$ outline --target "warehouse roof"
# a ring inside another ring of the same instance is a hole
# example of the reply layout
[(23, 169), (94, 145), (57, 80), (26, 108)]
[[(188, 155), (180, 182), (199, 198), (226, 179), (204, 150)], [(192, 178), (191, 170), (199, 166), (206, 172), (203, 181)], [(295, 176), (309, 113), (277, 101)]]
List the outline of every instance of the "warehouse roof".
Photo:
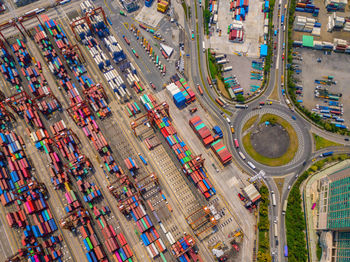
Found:
[(251, 184), (249, 185), (243, 189), (243, 190), (249, 199), (250, 201), (255, 202), (261, 198), (261, 195), (260, 194), (255, 187), (254, 184)]
[(313, 36), (303, 35), (302, 42), (303, 42), (303, 46), (306, 47), (313, 47), (314, 45), (314, 38)]
[(171, 56), (174, 50), (173, 48), (164, 44), (160, 43), (160, 45), (161, 47), (168, 56), (169, 57)]

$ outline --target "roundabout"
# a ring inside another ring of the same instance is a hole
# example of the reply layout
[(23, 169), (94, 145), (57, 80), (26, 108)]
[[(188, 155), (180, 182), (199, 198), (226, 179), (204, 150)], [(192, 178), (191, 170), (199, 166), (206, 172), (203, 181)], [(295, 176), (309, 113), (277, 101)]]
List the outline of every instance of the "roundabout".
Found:
[[(240, 160), (241, 163), (251, 161), (259, 170), (265, 170), (269, 175), (277, 176), (283, 173), (292, 172), (300, 168), (305, 160), (309, 158), (311, 145), (311, 138), (308, 129), (309, 128), (298, 116), (295, 121), (291, 118), (289, 108), (278, 104), (267, 106), (260, 109), (247, 111), (243, 110), (239, 111), (235, 120), (234, 125), (237, 131), (236, 137), (239, 141), (240, 147), (236, 152), (240, 151), (246, 156), (247, 160), (245, 161)], [(245, 125), (248, 121), (249, 125)]]
[(243, 132), (242, 145), (245, 150), (251, 158), (252, 157), (255, 161), (268, 166), (281, 166), (289, 163), (293, 159), (298, 147), (298, 141), (296, 133), (293, 127), (284, 119), (274, 114), (268, 114), (255, 115), (256, 120), (250, 128), (245, 132)]

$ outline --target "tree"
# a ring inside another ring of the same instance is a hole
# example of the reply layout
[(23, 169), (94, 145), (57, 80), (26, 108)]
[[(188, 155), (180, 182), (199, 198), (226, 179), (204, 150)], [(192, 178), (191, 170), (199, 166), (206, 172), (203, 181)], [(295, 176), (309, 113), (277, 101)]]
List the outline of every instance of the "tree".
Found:
[(237, 96), (236, 94), (236, 100), (239, 102), (244, 102), (245, 100), (244, 96), (242, 94), (238, 94)]

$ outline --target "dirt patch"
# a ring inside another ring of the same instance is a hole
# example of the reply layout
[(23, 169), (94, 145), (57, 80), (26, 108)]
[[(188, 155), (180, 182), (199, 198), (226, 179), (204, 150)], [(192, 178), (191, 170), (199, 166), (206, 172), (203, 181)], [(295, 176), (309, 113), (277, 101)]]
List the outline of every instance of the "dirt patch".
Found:
[(290, 143), (290, 139), (287, 131), (279, 124), (271, 125), (260, 124), (257, 129), (257, 130), (252, 133), (251, 137), (251, 141), (254, 149), (260, 154), (266, 157), (271, 158), (277, 158), (282, 156), (286, 152), (288, 148)]
[(228, 99), (231, 99), (228, 93), (228, 92), (225, 87), (223, 82), (219, 79), (217, 79), (217, 84), (218, 88), (223, 96)]

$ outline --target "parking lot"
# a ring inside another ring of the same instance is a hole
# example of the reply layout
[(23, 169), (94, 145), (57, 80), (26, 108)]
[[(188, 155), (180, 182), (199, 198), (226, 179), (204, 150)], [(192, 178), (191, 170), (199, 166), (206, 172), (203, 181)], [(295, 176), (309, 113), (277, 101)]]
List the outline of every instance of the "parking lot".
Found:
[(254, 91), (257, 91), (257, 87), (261, 87), (262, 80), (252, 79), (253, 77), (252, 72), (254, 71), (255, 73), (260, 72), (263, 74), (263, 71), (252, 68), (252, 61), (259, 61), (261, 60), (245, 56), (241, 56), (233, 54), (228, 54), (226, 58), (228, 62), (223, 65), (225, 67), (232, 66), (232, 71), (223, 72), (223, 78), (231, 77), (235, 76), (244, 92), (244, 97), (250, 96)]
[[(297, 98), (303, 100), (303, 104), (307, 109), (312, 110), (317, 104), (327, 106), (326, 99), (316, 98), (314, 94), (314, 90), (316, 86), (315, 79), (323, 79), (324, 76), (334, 76), (334, 80), (338, 83), (327, 87), (328, 91), (334, 93), (342, 93), (342, 96), (339, 101), (343, 106), (344, 115), (341, 117), (345, 119), (345, 125), (348, 125), (350, 118), (350, 108), (349, 104), (350, 100), (350, 89), (347, 87), (350, 80), (349, 71), (350, 57), (345, 54), (333, 53), (326, 55), (320, 51), (298, 48), (296, 51), (302, 55), (303, 61), (295, 61), (296, 65), (299, 66), (302, 71), (299, 75), (295, 74), (296, 78), (301, 80), (300, 84), (303, 86), (303, 93)], [(321, 58), (321, 62), (317, 62), (317, 58)]]
[[(247, 55), (249, 57), (259, 57), (259, 45), (262, 44), (263, 40), (264, 13), (260, 11), (262, 6), (263, 1), (257, 0), (250, 0), (249, 3), (249, 11), (243, 24), (244, 28), (244, 43), (233, 43), (228, 40), (227, 28), (233, 22), (232, 15), (233, 11), (230, 11), (230, 1), (218, 1), (218, 20), (217, 25), (212, 25), (215, 29), (213, 34), (211, 35), (210, 39), (210, 43), (211, 47), (218, 52), (222, 53), (231, 54), (234, 52), (240, 52)], [(222, 31), (220, 36), (218, 31), (216, 29), (220, 29)]]

